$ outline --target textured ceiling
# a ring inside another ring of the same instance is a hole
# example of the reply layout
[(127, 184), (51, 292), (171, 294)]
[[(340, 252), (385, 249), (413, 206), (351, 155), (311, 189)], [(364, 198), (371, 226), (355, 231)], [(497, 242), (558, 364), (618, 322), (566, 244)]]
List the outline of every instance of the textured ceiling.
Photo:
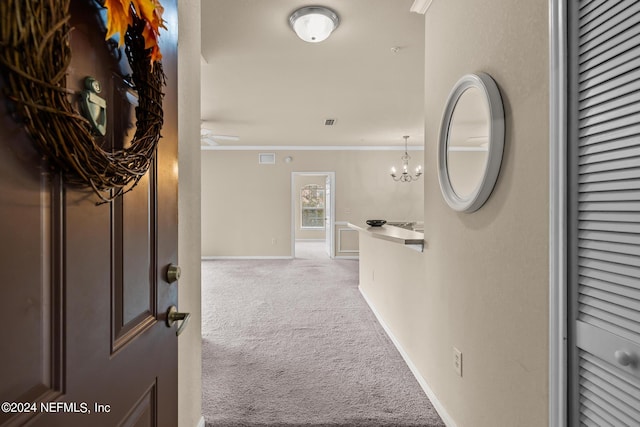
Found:
[[(314, 44), (302, 42), (288, 26), (288, 16), (299, 7), (318, 4), (289, 0), (202, 0), (202, 126), (213, 134), (239, 137), (238, 141), (218, 140), (219, 145), (331, 146), (336, 145), (390, 146), (403, 144), (402, 135), (410, 135), (409, 145), (423, 145), (424, 16), (409, 11), (413, 0), (327, 0), (319, 4), (336, 10), (342, 23), (325, 42)], [(325, 119), (336, 119), (335, 126), (324, 126)], [(400, 47), (394, 54), (393, 47)]]

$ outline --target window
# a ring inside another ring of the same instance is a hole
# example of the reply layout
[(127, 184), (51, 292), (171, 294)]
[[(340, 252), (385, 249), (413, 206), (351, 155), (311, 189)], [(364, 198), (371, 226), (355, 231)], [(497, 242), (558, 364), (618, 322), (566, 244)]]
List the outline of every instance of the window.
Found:
[(314, 184), (310, 184), (304, 186), (301, 190), (301, 197), (300, 201), (301, 211), (301, 229), (325, 229), (325, 191), (323, 187)]

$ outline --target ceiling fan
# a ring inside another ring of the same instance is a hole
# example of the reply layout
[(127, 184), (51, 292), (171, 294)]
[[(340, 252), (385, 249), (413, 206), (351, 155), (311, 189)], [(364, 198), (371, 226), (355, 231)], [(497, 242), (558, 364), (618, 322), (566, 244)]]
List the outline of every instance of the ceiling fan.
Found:
[(201, 143), (209, 145), (220, 145), (220, 141), (238, 141), (240, 137), (229, 135), (219, 135), (215, 134), (211, 129), (201, 128)]

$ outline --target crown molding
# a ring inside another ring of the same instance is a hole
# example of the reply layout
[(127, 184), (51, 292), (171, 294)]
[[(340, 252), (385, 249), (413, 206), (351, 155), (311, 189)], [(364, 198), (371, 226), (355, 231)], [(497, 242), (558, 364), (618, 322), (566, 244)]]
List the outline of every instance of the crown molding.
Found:
[[(201, 151), (258, 151), (262, 152), (269, 151), (404, 151), (404, 146), (270, 146), (266, 145), (262, 146), (226, 146), (222, 145), (212, 146), (208, 146), (201, 145)], [(419, 146), (408, 146), (406, 151), (423, 151), (425, 146), (421, 145)]]
[(432, 4), (433, 0), (414, 0), (414, 2), (411, 7), (409, 11), (417, 13), (424, 15)]

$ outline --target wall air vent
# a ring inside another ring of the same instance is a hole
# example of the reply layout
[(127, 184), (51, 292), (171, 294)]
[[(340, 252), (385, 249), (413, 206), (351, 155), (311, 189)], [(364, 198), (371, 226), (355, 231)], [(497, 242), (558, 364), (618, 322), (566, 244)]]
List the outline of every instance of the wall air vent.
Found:
[(259, 156), (259, 164), (275, 164), (275, 153), (260, 153)]
[(333, 126), (335, 124), (336, 120), (334, 119), (325, 119), (325, 123), (324, 121), (325, 126)]

